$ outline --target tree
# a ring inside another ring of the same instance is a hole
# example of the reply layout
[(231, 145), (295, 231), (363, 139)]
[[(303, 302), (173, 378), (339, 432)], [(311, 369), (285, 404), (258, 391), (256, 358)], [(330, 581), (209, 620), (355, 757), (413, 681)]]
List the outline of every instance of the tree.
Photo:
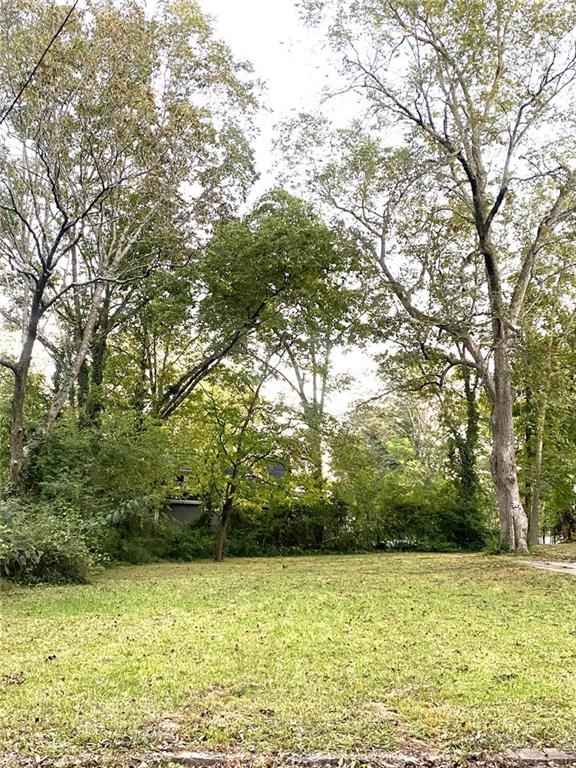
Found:
[(176, 440), (179, 461), (189, 466), (191, 488), (202, 497), (206, 514), (217, 521), (217, 533), (214, 552), (214, 561), (221, 562), (224, 558), (225, 546), (232, 515), (241, 506), (254, 503), (262, 507), (270, 493), (275, 491), (283, 473), (277, 479), (270, 471), (273, 466), (282, 467), (286, 465), (284, 434), (291, 426), (290, 420), (283, 417), (284, 410), (281, 403), (275, 405), (264, 399), (263, 388), (272, 371), (266, 363), (254, 369), (250, 368), (248, 358), (241, 367), (222, 366), (209, 382), (201, 384), (192, 398), (175, 418)]
[(325, 200), (363, 225), (373, 238), (381, 275), (405, 318), (422, 328), (434, 328), (443, 342), (445, 358), (477, 369), (491, 405), (492, 456), (491, 469), (497, 498), (502, 549), (526, 552), (528, 519), (521, 500), (516, 466), (511, 363), (517, 334), (535, 269), (562, 240), (570, 237), (568, 225), (575, 211), (573, 121), (569, 103), (576, 76), (575, 10), (551, 3), (488, 0), (472, 3), (436, 3), (429, 0), (367, 1), (350, 6), (340, 0), (318, 3), (311, 0), (306, 5), (311, 20), (328, 19), (332, 44), (343, 60), (344, 89), (359, 94), (367, 108), (364, 121), (323, 140), (331, 159), (320, 167), (308, 162), (315, 187)]
[(346, 376), (336, 380), (333, 374), (333, 356), (336, 351), (363, 342), (368, 332), (368, 315), (372, 282), (370, 253), (364, 238), (356, 231), (346, 227), (339, 221), (328, 226), (313, 208), (302, 209), (302, 218), (295, 233), (309, 252), (318, 254), (326, 266), (323, 276), (301, 293), (293, 304), (286, 306), (269, 329), (265, 328), (260, 337), (267, 353), (272, 355), (271, 364), (276, 377), (288, 386), (298, 399), (298, 416), (307, 433), (308, 459), (316, 491), (321, 495), (326, 491), (323, 465), (325, 459), (324, 440), (329, 421), (326, 410), (328, 394), (346, 385)]
[(396, 338), (397, 351), (383, 356), (380, 367), (382, 377), (389, 383), (392, 390), (398, 392), (417, 393), (432, 406), (436, 405), (438, 421), (447, 432), (448, 439), (449, 469), (455, 480), (463, 510), (478, 505), (480, 493), (480, 479), (477, 465), (478, 461), (481, 413), (478, 399), (479, 379), (478, 372), (468, 366), (445, 360), (442, 351), (438, 354), (430, 339), (412, 337), (413, 328), (404, 329), (403, 335)]
[[(190, 189), (184, 208), (198, 227), (205, 226), (213, 210), (230, 207), (222, 197), (243, 189), (252, 175), (246, 145), (236, 117), (251, 103), (250, 85), (242, 81), (242, 73), (225, 47), (213, 40), (211, 30), (194, 2), (160, 4), (154, 18), (147, 18), (142, 6), (121, 7), (105, 0), (76, 13), (50, 45), (50, 49), (6, 117), (0, 152), (0, 278), (10, 300), (9, 321), (22, 332), (17, 356), (0, 360), (13, 373), (10, 478), (17, 481), (25, 456), (24, 409), (28, 380), (36, 342), (52, 335), (40, 327), (51, 328), (69, 297), (73, 297), (75, 334), (66, 370), (60, 370), (60, 384), (36, 437), (46, 434), (56, 421), (85, 363), (105, 299), (112, 287), (143, 279), (154, 267), (157, 254), (153, 251), (145, 264), (134, 258), (134, 248), (146, 232), (162, 230), (162, 223), (172, 221), (174, 203), (183, 204), (182, 185)], [(11, 2), (2, 5), (2, 24), (11, 43), (0, 50), (0, 100), (7, 102), (50, 36), (60, 29), (64, 7), (31, 2), (24, 8)]]
[(383, 407), (365, 404), (355, 411), (332, 441), (333, 471), (334, 476), (333, 493), (348, 506), (348, 521), (356, 546), (380, 546), (434, 549), (481, 547), (486, 542), (487, 527), (484, 511), (464, 500), (456, 485), (446, 477), (447, 451), (446, 433), (426, 399), (420, 394), (406, 391), (400, 396), (388, 397)]
[[(575, 361), (573, 336), (576, 314), (574, 307), (574, 278), (570, 267), (573, 257), (573, 247), (571, 243), (567, 248), (559, 248), (554, 258), (535, 274), (535, 281), (528, 295), (528, 305), (523, 322), (523, 336), (514, 361), (514, 382), (517, 390), (523, 393), (523, 398), (517, 405), (518, 418), (524, 429), (524, 451), (521, 457), (525, 494), (525, 505), (529, 515), (529, 544), (537, 544), (540, 531), (540, 516), (546, 442), (551, 441), (550, 452), (556, 465), (567, 469), (564, 453), (567, 449), (566, 437), (570, 443), (572, 394)], [(549, 425), (551, 412), (554, 419), (554, 426)]]
[[(181, 315), (181, 332), (189, 336), (184, 355), (180, 346), (178, 366), (174, 366), (174, 351), (164, 358), (170, 368), (162, 389), (152, 404), (159, 418), (167, 419), (177, 411), (200, 383), (225, 359), (248, 344), (265, 344), (277, 348), (288, 318), (293, 318), (306, 306), (310, 311), (313, 302), (318, 306), (321, 297), (331, 290), (342, 270), (341, 263), (334, 265), (332, 235), (305, 202), (277, 188), (264, 195), (243, 219), (229, 218), (219, 222), (213, 237), (193, 267), (194, 293), (196, 298)], [(348, 249), (344, 258), (352, 258), (353, 242), (342, 239), (339, 245)], [(171, 343), (170, 332), (159, 344)], [(173, 315), (171, 333), (178, 327)]]

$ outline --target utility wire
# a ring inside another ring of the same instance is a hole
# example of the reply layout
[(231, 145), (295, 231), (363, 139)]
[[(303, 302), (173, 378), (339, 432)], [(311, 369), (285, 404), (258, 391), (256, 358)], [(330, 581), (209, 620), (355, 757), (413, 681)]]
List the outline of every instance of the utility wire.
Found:
[(30, 84), (50, 49), (63, 30), (75, 9), (78, 4), (79, 0), (75, 0), (59, 27), (54, 34), (34, 67), (15, 96), (12, 102), (0, 119), (0, 125), (5, 121), (18, 102), (25, 90)]

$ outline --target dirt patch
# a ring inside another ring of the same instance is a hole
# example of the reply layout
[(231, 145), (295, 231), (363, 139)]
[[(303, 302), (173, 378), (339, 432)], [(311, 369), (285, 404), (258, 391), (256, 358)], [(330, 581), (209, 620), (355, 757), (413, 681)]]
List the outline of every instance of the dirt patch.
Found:
[(563, 573), (567, 575), (576, 576), (576, 563), (557, 561), (522, 560), (516, 561), (523, 565), (538, 569), (554, 572)]

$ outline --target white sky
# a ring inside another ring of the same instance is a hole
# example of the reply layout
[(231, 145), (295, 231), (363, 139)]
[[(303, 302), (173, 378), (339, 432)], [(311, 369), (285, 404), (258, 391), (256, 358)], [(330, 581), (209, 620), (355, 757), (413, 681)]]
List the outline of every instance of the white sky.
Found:
[[(265, 83), (264, 99), (266, 110), (262, 110), (258, 119), (260, 134), (255, 146), (257, 168), (261, 176), (255, 190), (258, 195), (275, 184), (275, 160), (273, 148), (274, 125), (301, 112), (312, 111), (318, 106), (322, 88), (335, 82), (334, 67), (329, 60), (330, 55), (321, 36), (301, 24), (294, 0), (198, 0), (204, 12), (212, 18), (217, 34), (229, 45), (237, 58), (251, 61), (257, 77)], [(329, 410), (335, 415), (342, 415), (354, 401), (367, 398), (382, 390), (382, 383), (377, 380), (375, 364), (367, 352), (354, 349), (334, 354), (334, 367), (337, 374), (346, 373), (355, 376), (355, 382), (348, 391), (332, 395), (328, 402)], [(279, 385), (281, 392), (289, 392)]]
[(262, 177), (257, 190), (262, 192), (274, 182), (272, 149), (273, 128), (276, 123), (299, 112), (314, 110), (320, 91), (331, 75), (322, 39), (300, 24), (294, 0), (199, 0), (202, 9), (213, 20), (218, 36), (230, 46), (237, 59), (251, 61), (258, 79), (265, 83), (264, 101), (266, 109), (261, 111), (258, 122), (261, 135), (256, 144), (256, 162)]

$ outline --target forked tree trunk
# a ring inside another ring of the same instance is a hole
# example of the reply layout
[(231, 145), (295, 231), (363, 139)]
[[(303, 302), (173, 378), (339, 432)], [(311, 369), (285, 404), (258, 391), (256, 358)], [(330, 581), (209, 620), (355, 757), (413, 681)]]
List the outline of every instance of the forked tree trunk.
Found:
[(69, 396), (87, 356), (92, 338), (105, 286), (104, 281), (96, 284), (91, 301), (90, 310), (85, 325), (80, 343), (72, 362), (71, 368), (48, 411), (44, 422), (37, 431), (36, 442), (50, 432)]
[(513, 418), (513, 392), (507, 346), (504, 340), (496, 346), (494, 354), (494, 395), (491, 419), (492, 438), (491, 471), (496, 493), (500, 524), (500, 545), (503, 550), (525, 553), (528, 551), (528, 519), (521, 500), (516, 461), (516, 451)]

